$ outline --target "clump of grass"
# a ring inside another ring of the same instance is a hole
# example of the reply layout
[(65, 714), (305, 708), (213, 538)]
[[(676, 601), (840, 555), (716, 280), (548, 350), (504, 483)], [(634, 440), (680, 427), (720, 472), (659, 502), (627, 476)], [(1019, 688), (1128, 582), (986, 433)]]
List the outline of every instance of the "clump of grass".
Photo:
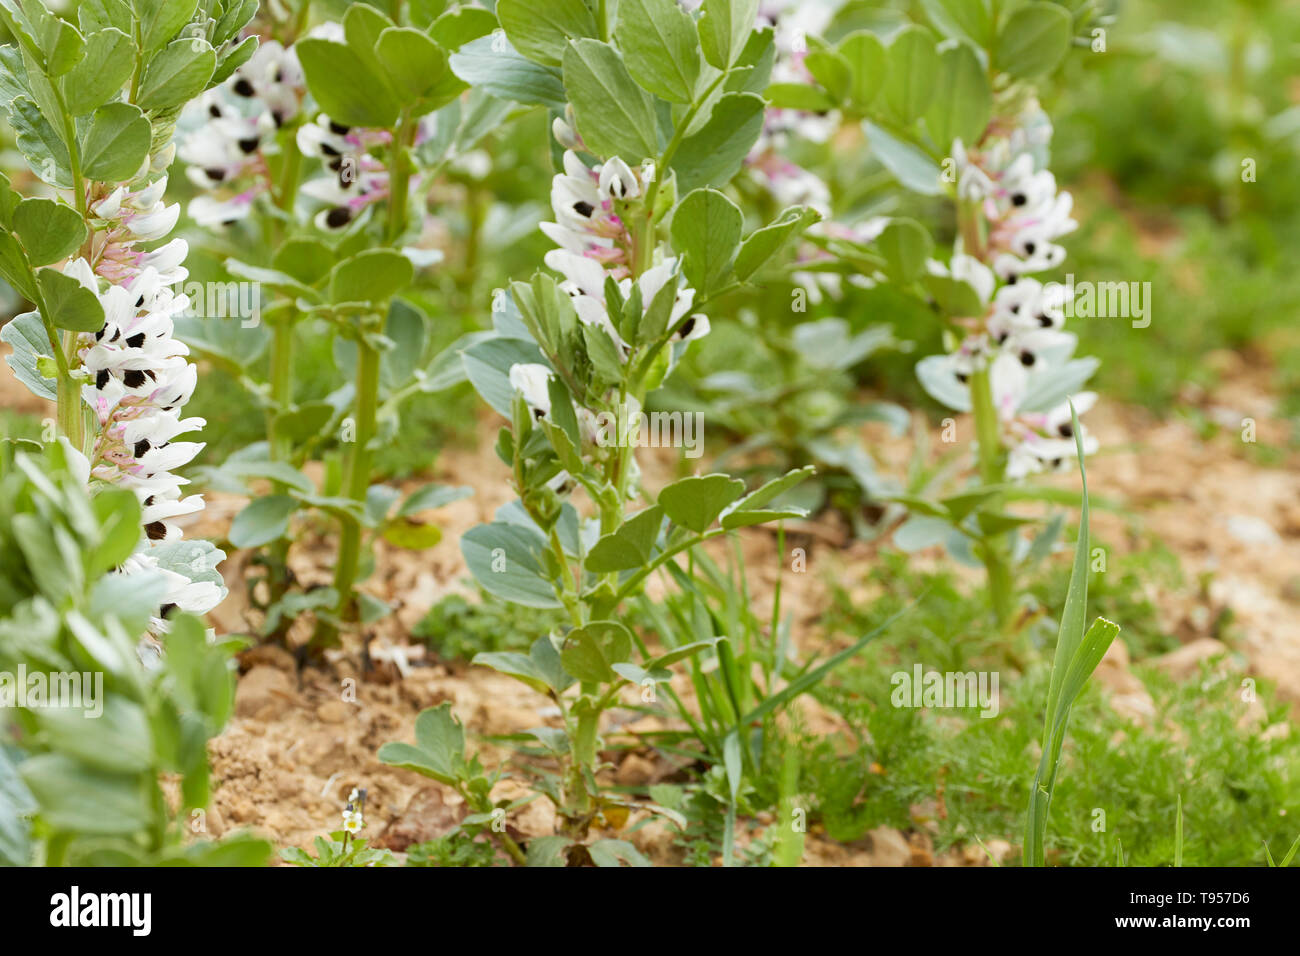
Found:
[(481, 591), (480, 600), (471, 601), (459, 595), (451, 595), (438, 602), (415, 627), (413, 635), (423, 641), (443, 659), (469, 660), (479, 652), (525, 651), (538, 639), (560, 623), (563, 616), (558, 612), (534, 609), (512, 604)]
[[(879, 825), (932, 828), (936, 851), (998, 838), (1019, 844), (1042, 730), (1042, 704), (1048, 688), (1050, 641), (1019, 667), (999, 658), (988, 631), (982, 594), (965, 591), (950, 572), (917, 572), (901, 558), (884, 556), (868, 580), (885, 594), (864, 611), (851, 606), (847, 591), (837, 593), (827, 627), (857, 629), (915, 598), (916, 606), (881, 637), (875, 651), (846, 664), (816, 696), (845, 717), (851, 730), (832, 737), (798, 731), (789, 743), (800, 750), (799, 793), (811, 795), (810, 815), (835, 839), (850, 843)], [(1182, 580), (1166, 551), (1157, 547), (1130, 554), (1105, 574), (1093, 574), (1090, 613), (1123, 619), (1136, 663), (1133, 669), (1152, 697), (1155, 716), (1140, 724), (1116, 713), (1091, 681), (1074, 707), (1052, 808), (1046, 860), (1055, 865), (1114, 865), (1120, 843), (1128, 865), (1170, 865), (1174, 859), (1176, 806), (1182, 796), (1185, 865), (1263, 865), (1265, 846), (1289, 848), (1300, 811), (1300, 755), (1285, 733), (1262, 734), (1259, 728), (1288, 721), (1285, 705), (1275, 702), (1266, 683), (1256, 690), (1267, 714), (1261, 725), (1247, 725), (1238, 682), (1209, 668), (1183, 683), (1139, 662), (1145, 655), (1162, 652), (1178, 643), (1160, 628), (1156, 609), (1142, 593), (1142, 582), (1167, 574), (1172, 584)], [(890, 673), (918, 662), (938, 670), (999, 670), (1001, 711), (995, 719), (980, 719), (976, 710), (924, 710), (890, 706)], [(1066, 569), (1051, 567), (1031, 584), (1034, 594), (1059, 596)]]

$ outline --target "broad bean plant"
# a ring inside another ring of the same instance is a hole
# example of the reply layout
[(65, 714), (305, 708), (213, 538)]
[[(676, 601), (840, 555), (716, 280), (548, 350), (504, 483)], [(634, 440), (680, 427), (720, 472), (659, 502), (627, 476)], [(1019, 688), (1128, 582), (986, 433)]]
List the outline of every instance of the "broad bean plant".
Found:
[[(179, 154), (200, 194), (190, 202), (191, 218), (210, 231), (207, 244), (234, 277), (259, 293), (193, 323), (196, 347), (246, 387), (265, 412), (265, 437), (208, 473), (212, 483), (249, 492), (249, 479), (270, 479), (270, 493), (257, 496), (231, 527), (232, 544), (260, 549), (266, 590), (255, 594), (267, 635), (282, 637), (297, 613), (311, 609), (319, 622), (309, 652), (336, 642), (339, 625), (373, 620), (388, 611), (383, 602), (355, 588), (367, 565), (368, 546), (379, 538), (417, 550), (437, 542), (442, 533), (415, 516), (460, 498), (468, 491), (430, 485), (408, 495), (372, 480), (374, 450), (398, 434), (402, 404), (412, 395), (433, 393), (461, 381), (456, 351), (430, 356), (430, 320), (418, 304), (399, 296), (442, 255), (426, 245), (430, 189), (438, 174), (516, 108), (511, 102), (473, 90), (451, 70), (448, 51), (489, 30), (496, 21), (483, 9), (451, 10), (435, 18), (428, 5), (412, 4), (401, 24), (368, 4), (323, 5), (341, 15), (308, 28), (308, 5), (303, 3), (267, 17), (265, 41), (249, 61), (193, 106)], [(333, 586), (306, 593), (294, 589), (288, 554), (295, 515), (314, 510), (333, 516), (338, 527)], [(324, 398), (303, 400), (295, 378), (307, 369), (296, 358), (296, 340), (324, 335), (331, 345), (337, 375)], [(324, 460), (324, 480), (309, 478), (303, 466)]]
[(124, 564), (124, 572), (163, 569), (172, 585), (156, 611), (150, 634), (163, 634), (171, 609), (201, 614), (214, 608), (227, 593), (215, 567), (223, 555), (205, 541), (178, 546), (181, 532), (174, 519), (202, 510), (202, 496), (182, 494), (187, 481), (177, 473), (204, 447), (190, 439), (205, 423), (182, 412), (198, 382), (186, 345), (174, 335), (174, 319), (189, 303), (175, 288), (186, 279), (187, 242), (171, 235), (181, 208), (164, 200), (176, 121), (185, 103), (222, 80), (250, 57), (256, 42), (239, 38), (255, 3), (106, 1), (80, 5), (76, 27), (35, 2), (0, 4), (0, 17), (16, 41), (0, 49), (5, 71), (0, 98), (30, 172), (56, 195), (23, 197), (7, 179), (0, 179), (0, 275), (36, 308), (6, 324), (2, 334), (13, 350), (8, 360), (18, 378), (35, 394), (56, 404), (53, 426), (77, 463), (85, 463), (92, 486), (129, 489), (138, 498), (140, 540)]
[[(1073, 309), (1074, 285), (1038, 278), (1061, 267), (1067, 254), (1060, 240), (1076, 228), (1070, 194), (1059, 190), (1049, 167), (1052, 123), (1040, 104), (1037, 83), (1057, 68), (1073, 47), (1088, 48), (1100, 19), (1095, 5), (1039, 2), (1004, 4), (937, 0), (923, 4), (919, 23), (904, 19), (885, 38), (868, 30), (851, 31), (832, 44), (809, 34), (785, 81), (769, 88), (768, 97), (792, 127), (812, 136), (828, 116), (846, 127), (849, 122), (909, 203), (932, 196), (951, 205), (956, 232), (950, 252), (937, 256), (932, 232), (914, 218), (878, 215), (851, 225), (830, 221), (817, 228), (806, 264), (810, 277), (833, 275), (832, 293), (843, 276), (867, 288), (887, 286), (925, 302), (944, 322), (945, 354), (923, 356), (915, 372), (925, 391), (947, 409), (973, 414), (976, 437), (972, 479), (952, 488), (953, 473), (918, 470), (903, 488), (875, 487), (877, 500), (905, 506), (912, 515), (896, 532), (897, 544), (910, 550), (941, 542), (958, 558), (980, 562), (986, 570), (992, 609), (1003, 626), (1012, 625), (1017, 605), (1015, 569), (1049, 551), (1062, 526), (1055, 520), (1031, 541), (1019, 532), (1030, 520), (1006, 510), (1007, 501), (1030, 498), (1061, 499), (1049, 489), (1036, 490), (1023, 481), (1034, 474), (1072, 469), (1079, 448), (1090, 455), (1098, 444), (1085, 430), (1076, 444), (1067, 398), (1073, 395), (1080, 414), (1092, 407), (1097, 394), (1080, 390), (1098, 367), (1095, 359), (1075, 356), (1077, 337), (1062, 328)], [(779, 188), (817, 194), (815, 173), (791, 165), (778, 171)]]
[[(240, 834), (210, 840), (206, 812), (210, 794), (207, 742), (222, 729), (234, 706), (229, 644), (209, 640), (200, 617), (183, 612), (168, 614), (165, 655), (141, 654), (140, 635), (159, 632), (158, 610), (175, 588), (175, 574), (160, 568), (124, 570), (136, 554), (144, 508), (130, 488), (100, 488), (92, 495), (86, 458), (63, 436), (43, 449), (0, 445), (0, 669), (4, 674), (4, 703), (11, 733), (0, 745), (0, 861), (12, 866), (261, 865), (271, 852), (267, 841)], [(171, 796), (163, 790), (164, 774), (178, 786)]]
[[(747, 230), (743, 212), (725, 192), (760, 135), (774, 46), (771, 28), (755, 29), (754, 11), (743, 4), (706, 3), (698, 19), (668, 0), (620, 3), (617, 18), (573, 4), (564, 29), (511, 3), (498, 6), (506, 38), (520, 57), (519, 72), (559, 78), (567, 99), (551, 130), (563, 155), (550, 192), (554, 218), (540, 226), (557, 247), (545, 254), (547, 270), (511, 284), (495, 312), (495, 335), (464, 350), (465, 373), (485, 400), (509, 420), (496, 445), (519, 498), (461, 539), (467, 565), (485, 590), (512, 602), (566, 611), (570, 627), (538, 640), (528, 653), (484, 653), (475, 659), (548, 694), (560, 709), (562, 727), (532, 731), (561, 767), (558, 776), (536, 780), (559, 809), (559, 833), (529, 843), (528, 860), (535, 863), (608, 862), (640, 858), (624, 841), (588, 838), (590, 829), (626, 815), (630, 802), (600, 786), (602, 717), (632, 690), (653, 701), (657, 690), (671, 695), (672, 665), (691, 661), (696, 684), (720, 704), (697, 731), (726, 781), (724, 792), (733, 810), (747, 772), (761, 758), (762, 735), (751, 730), (833, 666), (777, 695), (789, 649), (730, 638), (714, 628), (705, 589), (676, 563), (708, 542), (749, 526), (803, 516), (779, 500), (813, 471), (796, 469), (747, 493), (743, 481), (718, 472), (681, 478), (653, 492), (643, 487), (635, 450), (644, 407), (694, 342), (711, 332), (709, 311), (746, 284), (820, 216), (808, 206), (794, 205)], [(383, 758), (462, 786), (484, 778), (464, 765), (462, 733), (444, 716), (422, 716), (416, 747), (392, 745)], [(657, 650), (622, 620), (624, 607), (659, 569), (695, 598), (693, 620), (662, 619)], [(728, 686), (708, 686), (715, 667)], [(765, 678), (752, 683), (754, 665), (763, 666)]]

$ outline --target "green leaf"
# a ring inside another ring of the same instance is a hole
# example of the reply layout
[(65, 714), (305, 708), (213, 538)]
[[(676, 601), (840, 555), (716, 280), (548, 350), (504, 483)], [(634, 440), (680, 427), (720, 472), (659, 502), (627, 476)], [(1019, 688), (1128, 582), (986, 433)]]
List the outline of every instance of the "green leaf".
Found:
[(624, 662), (630, 658), (633, 646), (631, 634), (623, 624), (613, 620), (592, 622), (583, 627), (574, 628), (565, 636), (560, 658), (565, 670), (581, 682), (609, 683), (618, 680), (618, 674), (612, 669), (612, 665)]
[(39, 267), (67, 258), (85, 242), (87, 229), (80, 215), (72, 207), (49, 199), (33, 198), (21, 201), (13, 212), (12, 220), (14, 229), (32, 266)]
[(897, 122), (907, 125), (923, 114), (929, 106), (934, 96), (940, 61), (933, 36), (924, 28), (910, 24), (894, 35), (887, 52), (888, 69), (883, 86), (885, 102), (892, 116)]
[(706, 60), (714, 67), (725, 70), (733, 65), (745, 47), (756, 20), (759, 4), (758, 0), (704, 0), (701, 8), (702, 14), (697, 23), (701, 46)]
[(618, 6), (618, 23), (615, 35), (630, 74), (639, 85), (663, 99), (680, 103), (691, 103), (700, 73), (700, 55), (695, 25), (688, 13), (672, 0), (621, 0)]
[(633, 867), (650, 867), (654, 865), (634, 845), (626, 841), (608, 838), (593, 841), (587, 848), (592, 861), (598, 867), (619, 867), (625, 865)]
[(693, 476), (678, 480), (662, 489), (657, 502), (674, 523), (700, 534), (704, 533), (713, 523), (726, 506), (732, 503), (744, 493), (744, 482), (724, 474), (717, 473), (701, 476)]
[(853, 71), (848, 61), (833, 50), (825, 49), (818, 49), (807, 54), (804, 61), (807, 68), (813, 76), (831, 95), (836, 103), (844, 101), (850, 94), (853, 84)]
[(216, 53), (206, 41), (198, 38), (186, 38), (172, 41), (146, 65), (135, 102), (142, 110), (157, 112), (179, 106), (194, 98), (205, 89), (216, 68)]
[(124, 102), (116, 102), (103, 105), (95, 111), (81, 143), (83, 173), (88, 180), (108, 182), (126, 181), (133, 178), (148, 157), (152, 139), (152, 126), (138, 107)]
[(414, 270), (409, 259), (397, 252), (385, 249), (369, 249), (339, 263), (331, 271), (329, 284), (331, 301), (335, 303), (356, 302), (386, 303), (392, 296), (407, 286), (413, 278)]
[(87, 576), (93, 579), (118, 567), (134, 552), (142, 537), (140, 507), (133, 492), (123, 489), (105, 489), (97, 494), (90, 503), (99, 527), (99, 542), (86, 555)]
[(515, 652), (486, 652), (477, 654), (473, 660), (474, 664), (489, 667), (520, 680), (543, 694), (553, 693), (558, 694), (573, 684), (574, 678), (564, 670), (558, 652), (549, 636), (543, 636), (535, 640), (528, 655)]
[(561, 606), (551, 582), (544, 572), (539, 557), (545, 543), (537, 531), (518, 525), (499, 521), (473, 527), (461, 537), (461, 548), (469, 569), (481, 586), (491, 594), (522, 605), (539, 608), (549, 608)]
[(671, 237), (674, 250), (684, 256), (682, 270), (699, 296), (707, 296), (729, 272), (738, 248), (743, 224), (743, 216), (739, 208), (723, 194), (714, 189), (702, 188), (692, 191), (683, 198), (674, 213), (671, 226)]
[(875, 156), (904, 187), (923, 195), (937, 195), (943, 192), (940, 169), (936, 162), (918, 147), (897, 138), (879, 126), (864, 120), (862, 126)]
[(680, 190), (689, 191), (702, 186), (719, 186), (728, 182), (736, 173), (756, 141), (762, 129), (765, 104), (761, 97), (752, 93), (727, 93), (715, 105), (709, 120), (697, 133), (684, 139), (670, 163), (677, 176)]
[(580, 0), (549, 0), (545, 3), (538, 3), (527, 0), (498, 0), (496, 11), (501, 26), (514, 48), (525, 57), (544, 66), (559, 66), (567, 56), (566, 48), (568, 40), (595, 37), (600, 33), (589, 5)]
[(493, 338), (476, 343), (462, 353), (462, 360), (468, 378), (485, 402), (496, 411), (507, 418), (511, 418), (515, 392), (509, 381), (509, 369), (515, 364), (542, 363), (543, 358), (537, 346), (532, 340)]
[(0, 747), (0, 863), (9, 866), (26, 866), (31, 862), (30, 823), (26, 818), (37, 809), (35, 799), (21, 779), (17, 769), (4, 749)]
[(933, 241), (926, 229), (912, 219), (895, 219), (888, 225), (877, 239), (876, 244), (886, 261), (890, 278), (904, 284), (919, 276), (924, 269), (926, 261), (933, 249)]
[(95, 332), (102, 328), (105, 320), (103, 308), (97, 296), (76, 279), (51, 268), (42, 268), (35, 273), (43, 304), (48, 311), (46, 318), (58, 328), (78, 332)]
[(886, 53), (883, 45), (877, 36), (869, 31), (862, 30), (849, 34), (839, 43), (838, 52), (849, 66), (851, 77), (848, 93), (849, 100), (857, 109), (867, 109), (875, 99), (884, 81), (886, 73)]
[(77, 18), (83, 34), (110, 27), (129, 35), (134, 28), (132, 11), (126, 0), (83, 0), (77, 6)]
[(975, 289), (966, 281), (945, 276), (928, 273), (921, 277), (921, 282), (925, 289), (935, 300), (941, 311), (947, 315), (957, 317), (977, 316), (985, 309)]
[(17, 145), (33, 172), (47, 184), (61, 188), (72, 188), (72, 180), (70, 158), (66, 144), (30, 98), (23, 96), (14, 99), (9, 105), (9, 120), (15, 131)]
[(378, 757), (382, 762), (414, 771), (454, 787), (461, 780), (465, 767), (464, 748), (465, 744), (464, 729), (451, 712), (451, 702), (444, 702), (438, 706), (421, 711), (416, 720), (415, 727), (416, 744), (388, 743), (379, 748)]
[(54, 379), (45, 378), (40, 372), (41, 359), (53, 361), (52, 351), (45, 325), (37, 312), (28, 312), (17, 316), (0, 328), (0, 340), (10, 345), (13, 352), (5, 357), (16, 378), (38, 397), (53, 401), (57, 400), (57, 386)]
[(330, 247), (321, 241), (307, 238), (294, 238), (288, 240), (278, 248), (272, 260), (273, 268), (291, 277), (306, 286), (314, 285), (328, 273), (335, 263), (335, 253)]
[(407, 27), (392, 27), (384, 30), (379, 37), (376, 52), (394, 90), (407, 101), (415, 101), (432, 94), (448, 73), (447, 55), (437, 44), (421, 31)]
[(491, 34), (497, 27), (498, 21), (491, 11), (477, 7), (458, 7), (447, 11), (438, 17), (429, 30), (433, 38), (444, 50), (454, 51), (471, 41)]
[(736, 279), (743, 281), (748, 279), (785, 247), (788, 242), (805, 231), (808, 227), (821, 220), (821, 214), (813, 208), (805, 206), (792, 206), (784, 210), (777, 218), (767, 225), (756, 230), (744, 239), (736, 255), (733, 269)]
[(992, 92), (985, 72), (974, 52), (966, 45), (959, 45), (945, 51), (942, 55), (935, 99), (926, 114), (926, 124), (936, 145), (946, 151), (957, 138), (968, 146), (978, 142), (987, 126), (992, 110)]
[(922, 6), (933, 25), (947, 37), (971, 40), (978, 48), (985, 49), (992, 45), (994, 26), (988, 0), (921, 0)]
[(656, 505), (641, 511), (627, 519), (617, 531), (602, 536), (586, 555), (584, 566), (587, 571), (598, 575), (642, 568), (649, 562), (662, 524), (664, 510)]
[(250, 60), (258, 47), (258, 36), (249, 36), (233, 48), (223, 52), (219, 52), (217, 65), (212, 77), (209, 81), (209, 88), (219, 85), (231, 77), (238, 68), (242, 66)]
[(19, 767), (20, 775), (36, 800), (39, 817), (55, 828), (91, 835), (127, 834), (143, 829), (152, 819), (146, 795), (145, 777), (138, 775), (127, 776), (94, 770), (63, 754), (47, 753), (26, 759)]
[(538, 104), (563, 111), (566, 101), (564, 84), (558, 71), (535, 63), (518, 54), (502, 35), (490, 35), (468, 42), (449, 58), (451, 68), (463, 81), (494, 96), (524, 104)]
[(402, 105), (386, 78), (374, 72), (366, 61), (351, 47), (318, 37), (302, 39), (294, 45), (310, 91), (323, 110), (333, 119), (345, 125), (389, 128), (395, 124)]
[(434, 547), (442, 540), (443, 532), (439, 526), (407, 517), (399, 517), (388, 523), (382, 529), (381, 536), (390, 543), (407, 550), (418, 551)]
[(526, 860), (528, 867), (565, 867), (567, 859), (567, 852), (573, 841), (567, 836), (541, 836), (528, 841)]
[(653, 97), (635, 83), (617, 52), (610, 45), (591, 39), (581, 39), (570, 44), (564, 52), (563, 61), (564, 84), (573, 106), (579, 134), (594, 153), (605, 158), (619, 156), (632, 166), (658, 155), (658, 139)]
[(149, 53), (161, 47), (175, 36), (193, 17), (198, 6), (198, 0), (134, 0), (135, 8), (139, 16), (139, 23), (141, 46), (145, 52)]
[(401, 505), (398, 511), (398, 516), (408, 516), (423, 511), (437, 509), (472, 496), (474, 492), (472, 488), (467, 486), (450, 486), (435, 484), (429, 484), (410, 495)]
[(995, 62), (998, 68), (1018, 78), (1031, 78), (1051, 72), (1059, 65), (1069, 50), (1072, 28), (1071, 15), (1062, 7), (1050, 2), (1034, 2), (1015, 11), (1003, 26), (997, 38)]
[(108, 26), (86, 36), (86, 50), (83, 58), (61, 81), (69, 113), (74, 116), (85, 115), (117, 96), (132, 75), (135, 63), (135, 47), (130, 37), (120, 30)]
[(298, 507), (298, 501), (290, 495), (276, 494), (255, 499), (238, 514), (233, 521), (228, 536), (231, 544), (240, 548), (258, 547), (287, 536), (290, 517)]
[(817, 472), (815, 467), (810, 465), (798, 469), (794, 469), (779, 477), (768, 481), (735, 503), (728, 513), (737, 513), (743, 511), (751, 511), (762, 507), (798, 485)]
[(773, 108), (793, 109), (811, 112), (821, 112), (833, 109), (836, 104), (823, 90), (806, 83), (773, 83), (765, 89), (764, 94)]
[(91, 704), (96, 692), (91, 681), (82, 685), (83, 707), (58, 707), (42, 708), (37, 714), (40, 730), (51, 749), (74, 758), (95, 769), (118, 773), (136, 773), (150, 769), (153, 756), (153, 738), (147, 715), (141, 706), (118, 693), (107, 693)]
[(62, 19), (46, 8), (45, 4), (24, 0), (21, 10), (12, 2), (5, 3), (4, 7), (11, 18), (10, 23), (16, 27), (19, 40), (35, 46), (39, 50), (45, 76), (52, 78), (61, 76), (71, 69), (81, 57), (84, 50), (84, 39), (73, 24)]

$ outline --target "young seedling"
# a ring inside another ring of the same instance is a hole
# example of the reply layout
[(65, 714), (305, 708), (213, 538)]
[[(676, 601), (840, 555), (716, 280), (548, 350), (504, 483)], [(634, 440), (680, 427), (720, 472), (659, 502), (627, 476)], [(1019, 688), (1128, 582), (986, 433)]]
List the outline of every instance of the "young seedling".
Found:
[[(1071, 709), (1119, 630), (1119, 626), (1099, 617), (1085, 630), (1089, 566), (1089, 515), (1086, 473), (1081, 436), (1075, 430), (1082, 487), (1078, 538), (1066, 599), (1063, 607), (1046, 704), (1041, 758), (1035, 775), (1026, 818), (1023, 857), (1025, 866), (1044, 866), (1044, 842), (1052, 795), (1060, 768), (1061, 755)], [(1181, 862), (1181, 801), (1178, 819), (1178, 866)], [(1071, 419), (1077, 425), (1077, 413), (1070, 403)]]

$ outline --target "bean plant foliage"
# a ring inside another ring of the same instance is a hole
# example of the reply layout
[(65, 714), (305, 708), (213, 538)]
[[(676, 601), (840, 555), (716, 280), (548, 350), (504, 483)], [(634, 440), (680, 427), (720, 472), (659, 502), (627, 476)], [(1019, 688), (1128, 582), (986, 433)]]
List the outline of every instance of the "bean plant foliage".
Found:
[[(757, 0), (498, 0), (494, 2), (290, 0), (0, 0), (0, 97), (14, 161), (0, 178), (0, 272), (15, 314), (0, 330), (9, 367), (40, 408), (40, 439), (5, 437), (0, 464), (0, 862), (47, 865), (396, 865), (651, 866), (646, 833), (668, 832), (674, 859), (708, 865), (795, 865), (803, 861), (810, 805), (858, 822), (875, 781), (905, 804), (916, 796), (883, 766), (902, 718), (880, 701), (844, 756), (831, 736), (809, 751), (809, 720), (844, 701), (848, 670), (883, 667), (913, 603), (891, 594), (853, 618), (871, 625), (843, 635), (782, 588), (841, 529), (853, 553), (924, 551), (973, 568), (971, 605), (992, 659), (1046, 681), (1041, 749), (1024, 748), (1023, 864), (1053, 863), (1050, 803), (1072, 767), (1068, 720), (1121, 627), (1089, 610), (1090, 512), (1085, 461), (1100, 445), (1080, 419), (1100, 401), (1073, 325), (1075, 286), (1056, 281), (1079, 222), (1051, 167), (1056, 79), (1115, 21), (1109, 5), (1085, 0), (762, 3)], [(536, 725), (486, 741), (458, 694), (394, 694), (424, 706), (412, 722), (364, 734), (385, 780), (339, 782), (342, 825), (292, 847), (204, 825), (213, 788), (208, 746), (245, 702), (236, 674), (270, 660), (297, 675), (345, 674), (345, 700), (387, 660), (404, 680), (425, 650), (452, 676), (512, 688), (537, 710)], [(366, 830), (366, 817), (391, 811), (392, 782), (455, 796), (456, 820), (410, 849)], [(5, 675), (20, 672), (85, 680), (96, 719), (61, 698), (11, 694)], [(1045, 608), (1030, 579), (1058, 553), (1077, 514), (1069, 587)], [(437, 457), (479, 423), (490, 428), (471, 488)], [(866, 440), (915, 438), (905, 467)], [(422, 620), (402, 614), (428, 597), (426, 584), (436, 575), (437, 606)], [(653, 421), (682, 453), (645, 450)], [(938, 412), (947, 450), (930, 446), (924, 414)], [(637, 777), (629, 751), (656, 755), (657, 772)], [(688, 436), (701, 419), (709, 425), (708, 459)], [(944, 653), (960, 660), (966, 635), (945, 635)], [(905, 378), (865, 380), (880, 360)], [(814, 615), (831, 641), (799, 633)], [(840, 781), (810, 800), (809, 779)], [(545, 828), (520, 823), (543, 803)]]

